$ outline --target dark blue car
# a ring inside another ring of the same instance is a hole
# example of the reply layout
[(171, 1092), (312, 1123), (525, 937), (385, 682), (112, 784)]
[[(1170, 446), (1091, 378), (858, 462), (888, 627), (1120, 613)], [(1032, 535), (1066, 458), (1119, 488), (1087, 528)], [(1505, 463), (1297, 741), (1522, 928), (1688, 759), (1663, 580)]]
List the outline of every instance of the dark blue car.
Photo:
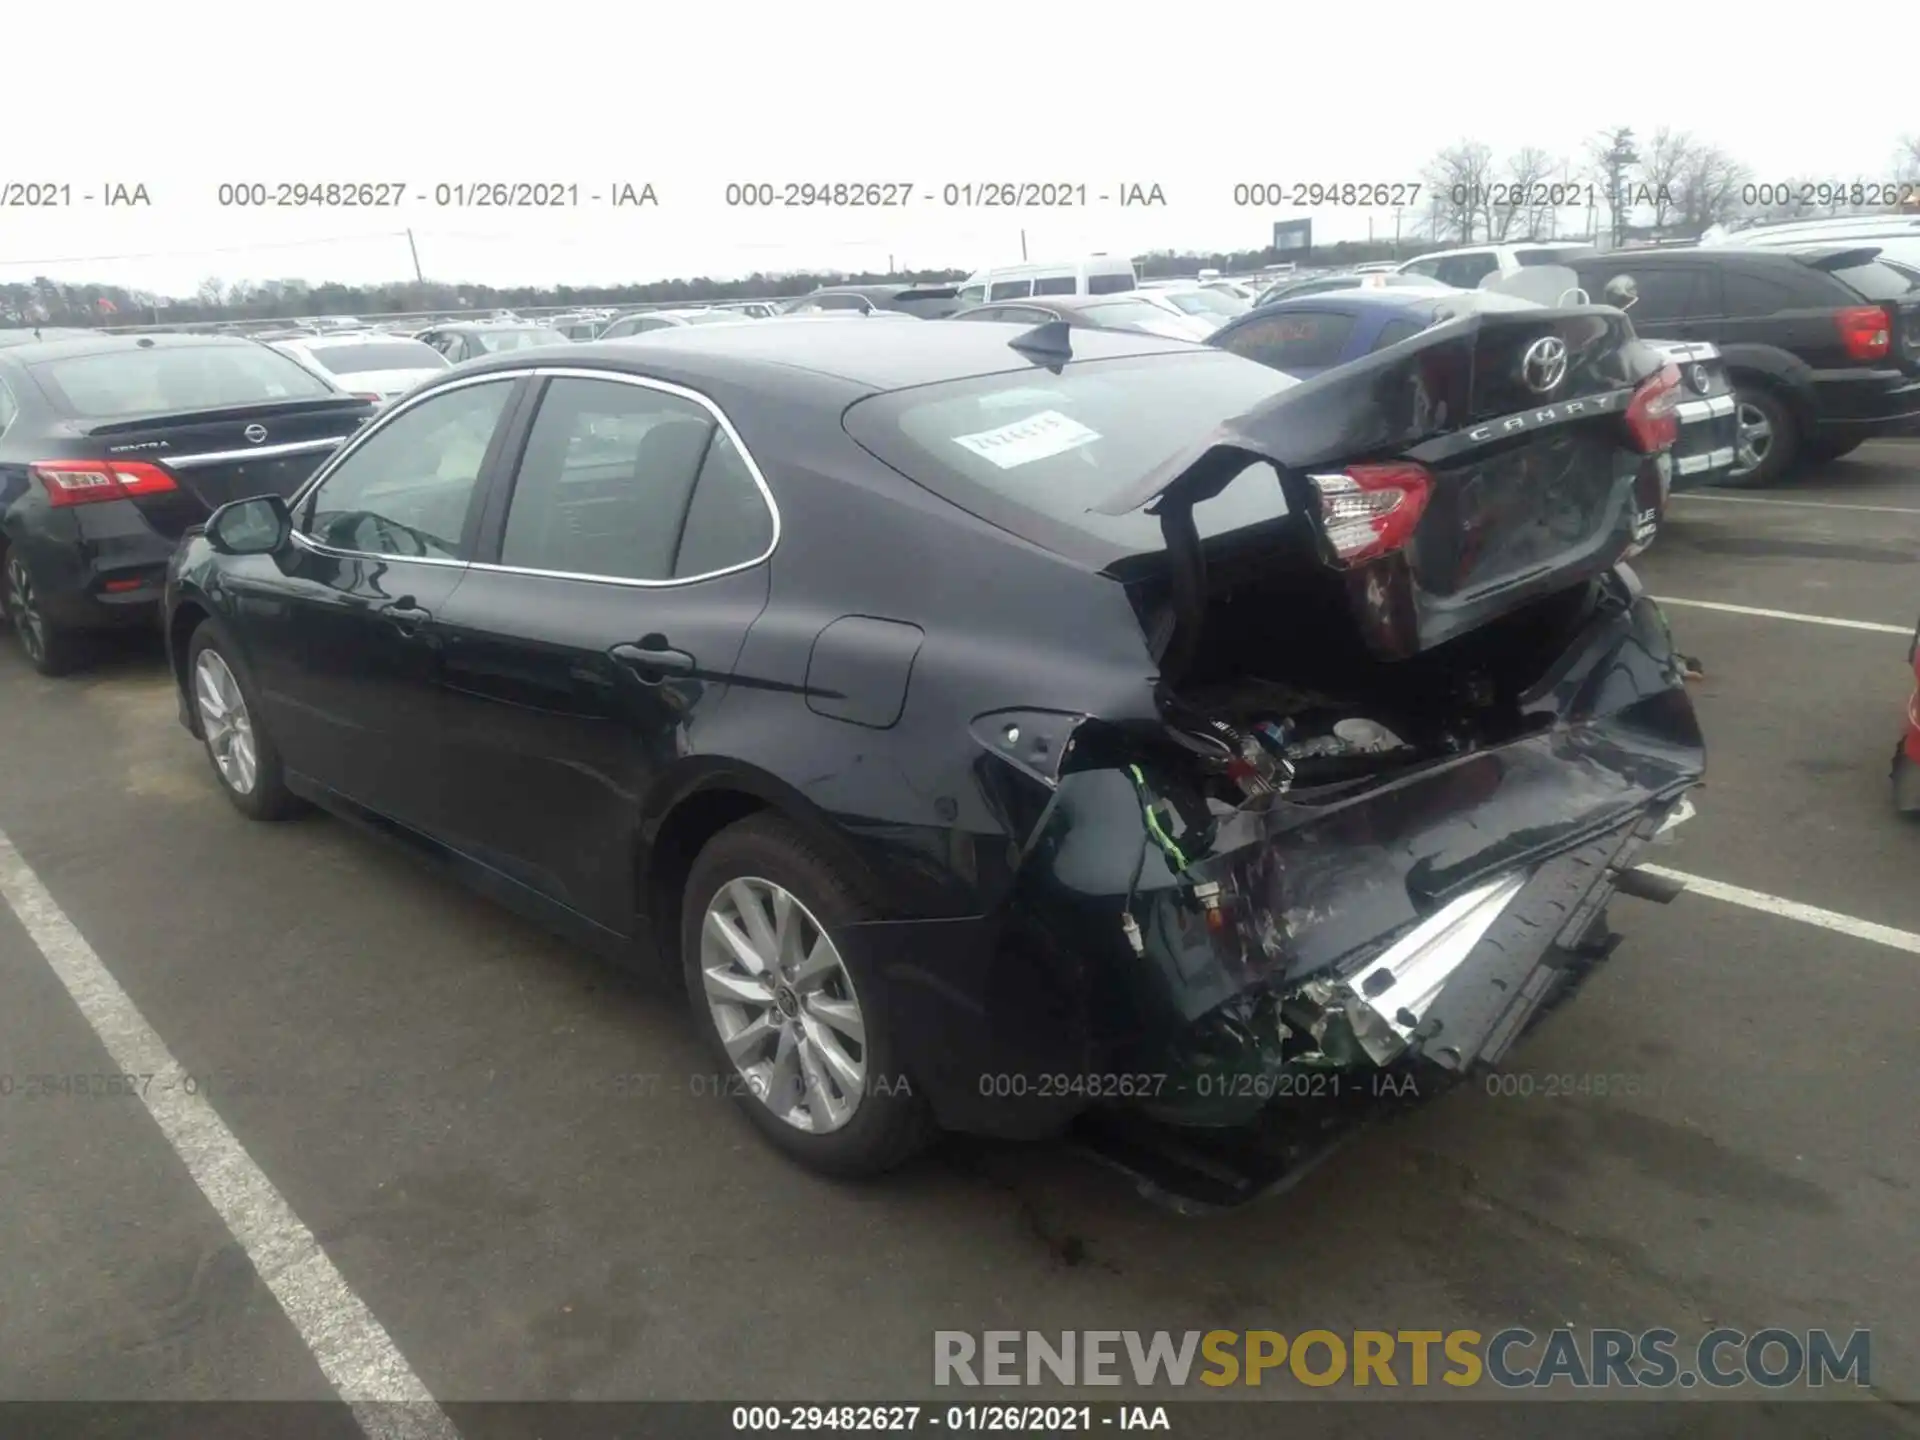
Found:
[(1244, 314), (1215, 331), (1207, 343), (1304, 379), (1410, 338), (1435, 323), (1445, 303), (1461, 299), (1459, 291), (1379, 289), (1337, 290), (1276, 301)]

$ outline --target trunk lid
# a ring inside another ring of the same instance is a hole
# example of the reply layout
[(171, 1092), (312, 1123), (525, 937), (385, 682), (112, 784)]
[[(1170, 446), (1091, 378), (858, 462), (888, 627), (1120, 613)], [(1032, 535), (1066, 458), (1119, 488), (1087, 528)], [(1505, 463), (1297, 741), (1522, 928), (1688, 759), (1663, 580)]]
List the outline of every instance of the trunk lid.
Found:
[[(1251, 462), (1267, 461), (1279, 472), (1289, 511), (1310, 517), (1332, 582), (1343, 590), (1371, 650), (1390, 659), (1425, 651), (1553, 591), (1599, 575), (1648, 541), (1664, 505), (1665, 485), (1657, 458), (1634, 447), (1627, 418), (1637, 390), (1666, 363), (1612, 307), (1479, 310), (1279, 393), (1094, 510), (1113, 517), (1144, 509), (1160, 517), (1175, 574), (1173, 591), (1188, 601), (1175, 626), (1198, 627), (1206, 564), (1192, 524), (1192, 507), (1217, 494)], [(1392, 551), (1349, 566), (1331, 557), (1327, 480), (1354, 466), (1404, 465), (1423, 466), (1430, 481), (1416, 525)]]
[(289, 497), (344, 440), (349, 437), (375, 412), (372, 403), (344, 394), (298, 401), (280, 401), (204, 411), (153, 415), (89, 425), (80, 433), (107, 458), (152, 463), (166, 469), (179, 487), (174, 491), (137, 495), (133, 500), (156, 531), (175, 538), (226, 502), (271, 493)]

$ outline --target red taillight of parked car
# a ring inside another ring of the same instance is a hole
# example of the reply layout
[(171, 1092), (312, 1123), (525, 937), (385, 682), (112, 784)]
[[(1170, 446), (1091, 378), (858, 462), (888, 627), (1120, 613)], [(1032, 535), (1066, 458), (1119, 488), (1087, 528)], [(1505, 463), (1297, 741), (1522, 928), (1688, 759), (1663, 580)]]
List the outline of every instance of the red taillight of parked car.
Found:
[(1347, 569), (1406, 547), (1431, 497), (1433, 478), (1423, 466), (1411, 462), (1353, 465), (1338, 473), (1309, 476), (1318, 498), (1323, 533), (1334, 564)]
[(1680, 427), (1678, 412), (1681, 396), (1681, 375), (1677, 366), (1669, 363), (1637, 388), (1625, 413), (1625, 422), (1634, 446), (1643, 453), (1654, 454), (1670, 449), (1677, 441)]
[(30, 464), (30, 474), (44, 485), (52, 506), (65, 507), (170, 492), (178, 488), (172, 476), (161, 467), (144, 462), (47, 460)]
[(1860, 306), (1839, 310), (1835, 317), (1844, 349), (1849, 358), (1858, 361), (1884, 361), (1892, 352), (1892, 319), (1887, 310), (1879, 306)]

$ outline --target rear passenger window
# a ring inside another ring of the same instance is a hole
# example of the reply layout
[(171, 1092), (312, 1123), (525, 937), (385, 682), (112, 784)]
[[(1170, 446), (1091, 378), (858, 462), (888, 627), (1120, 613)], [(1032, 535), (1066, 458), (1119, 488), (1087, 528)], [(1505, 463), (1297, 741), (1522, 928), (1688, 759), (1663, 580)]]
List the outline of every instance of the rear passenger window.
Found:
[(1821, 299), (1808, 299), (1805, 286), (1788, 283), (1784, 277), (1759, 272), (1750, 269), (1729, 267), (1724, 276), (1724, 290), (1727, 314), (1736, 317), (1751, 317), (1769, 315), (1785, 310), (1822, 304)]
[(765, 556), (773, 540), (773, 516), (741, 452), (724, 429), (716, 431), (696, 485), (672, 573), (675, 579), (694, 578), (748, 564)]
[(1044, 295), (1070, 295), (1076, 293), (1076, 278), (1070, 275), (1041, 277), (1034, 282), (1032, 293), (1037, 296)]
[(706, 410), (691, 400), (643, 386), (608, 380), (561, 378), (549, 382), (517, 472), (499, 562), (511, 567), (578, 576), (661, 581), (674, 577), (676, 548), (716, 426)]
[(991, 285), (988, 292), (988, 301), (1027, 298), (1033, 293), (1033, 285), (1030, 279), (997, 282)]
[(1285, 372), (1297, 368), (1322, 368), (1339, 363), (1354, 324), (1352, 317), (1333, 313), (1294, 310), (1260, 316), (1239, 326), (1216, 342), (1231, 352)]
[(1442, 283), (1465, 289), (1477, 288), (1480, 280), (1498, 270), (1498, 261), (1494, 256), (1483, 254), (1450, 256), (1438, 263), (1436, 276)]
[(1130, 274), (1092, 274), (1088, 280), (1087, 291), (1088, 295), (1097, 295), (1123, 293), (1137, 288), (1135, 278)]

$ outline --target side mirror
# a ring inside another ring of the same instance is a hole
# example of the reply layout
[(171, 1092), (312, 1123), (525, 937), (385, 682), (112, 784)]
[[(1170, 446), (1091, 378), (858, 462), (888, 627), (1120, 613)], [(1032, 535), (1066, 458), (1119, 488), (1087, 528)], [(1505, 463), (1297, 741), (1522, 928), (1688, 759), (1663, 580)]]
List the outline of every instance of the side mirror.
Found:
[(292, 529), (292, 516), (285, 500), (276, 494), (228, 502), (215, 510), (207, 522), (204, 533), (210, 547), (218, 553), (228, 555), (262, 555), (276, 553), (288, 543)]

